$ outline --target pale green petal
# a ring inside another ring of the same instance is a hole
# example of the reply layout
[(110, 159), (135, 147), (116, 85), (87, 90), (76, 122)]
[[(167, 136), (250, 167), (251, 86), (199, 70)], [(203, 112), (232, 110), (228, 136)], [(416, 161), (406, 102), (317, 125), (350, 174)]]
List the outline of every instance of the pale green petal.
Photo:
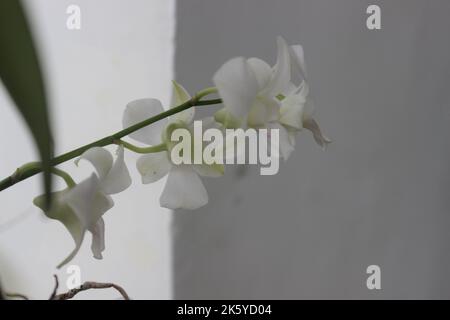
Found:
[[(175, 81), (172, 81), (173, 85), (172, 100), (171, 104), (172, 108), (180, 105), (186, 102), (191, 99), (191, 97), (185, 88), (180, 84)], [(193, 121), (195, 113), (195, 109), (196, 108), (192, 107), (184, 111), (178, 113), (170, 117), (170, 121), (181, 121), (187, 124), (191, 123)]]
[(169, 173), (167, 181), (160, 199), (160, 206), (170, 209), (185, 209), (194, 210), (200, 208), (208, 203), (208, 194), (200, 178), (190, 166), (182, 165), (178, 166), (173, 166)]
[(80, 160), (86, 160), (90, 162), (94, 167), (97, 172), (100, 179), (103, 179), (108, 173), (111, 169), (113, 165), (113, 157), (110, 152), (103, 148), (99, 147), (92, 147), (83, 153), (79, 158), (75, 160), (75, 164), (78, 165)]
[[(160, 101), (156, 99), (140, 99), (128, 103), (123, 115), (122, 123), (124, 128), (130, 127), (135, 124), (157, 115), (164, 111), (163, 107)], [(155, 145), (161, 143), (161, 133), (167, 124), (167, 119), (163, 119), (132, 133), (128, 136), (138, 141), (150, 145)]]
[(214, 120), (219, 123), (223, 125), (224, 128), (238, 128), (241, 126), (242, 122), (241, 120), (233, 116), (226, 108), (223, 108), (219, 110), (214, 114)]
[(280, 118), (280, 123), (299, 130), (303, 129), (303, 119), (304, 109), (306, 101), (301, 95), (295, 94), (287, 97), (281, 101)]
[(142, 183), (145, 184), (156, 182), (167, 174), (172, 166), (169, 160), (169, 156), (167, 152), (163, 151), (164, 152), (153, 153), (144, 155), (140, 157), (137, 161), (137, 168), (142, 177)]
[(119, 145), (117, 152), (117, 157), (111, 169), (106, 176), (102, 179), (100, 179), (102, 191), (107, 194), (115, 194), (123, 191), (127, 189), (131, 184), (131, 178), (127, 167), (124, 160), (124, 147)]
[(218, 90), (220, 96), (223, 100), (224, 105), (232, 115), (238, 118), (242, 118), (246, 116), (258, 92), (258, 83), (256, 77), (248, 63), (247, 60), (242, 57), (238, 57), (230, 60), (220, 67), (213, 77), (213, 81)]
[(52, 219), (57, 220), (62, 223), (69, 232), (73, 239), (75, 243), (75, 247), (73, 251), (57, 266), (59, 268), (71, 261), (76, 254), (79, 250), (85, 234), (85, 230), (77, 216), (74, 212), (62, 199), (64, 195), (69, 191), (66, 188), (65, 190), (53, 193), (53, 200), (51, 209), (45, 212), (45, 196), (43, 195), (37, 197), (33, 200), (33, 204), (40, 208), (48, 218)]

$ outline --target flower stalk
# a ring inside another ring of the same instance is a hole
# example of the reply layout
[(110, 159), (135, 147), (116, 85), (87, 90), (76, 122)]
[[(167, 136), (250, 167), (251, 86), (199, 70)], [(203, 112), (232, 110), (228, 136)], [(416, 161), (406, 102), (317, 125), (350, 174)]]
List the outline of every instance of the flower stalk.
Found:
[[(202, 98), (210, 94), (217, 92), (217, 88), (211, 87), (213, 88), (207, 88), (199, 92), (189, 100), (177, 106), (129, 127), (115, 133), (111, 135), (85, 145), (56, 157), (51, 160), (51, 164), (53, 167), (77, 157), (93, 147), (102, 147), (118, 143), (122, 144), (126, 148), (139, 153), (144, 153), (162, 151), (161, 146), (157, 146), (148, 148), (140, 148), (127, 143), (121, 140), (120, 139), (138, 130), (170, 116), (181, 112), (195, 106), (199, 106), (214, 105), (222, 103), (222, 99), (205, 100), (201, 101)], [(31, 162), (20, 167), (11, 175), (0, 181), (0, 192), (14, 185), (19, 182), (27, 179), (37, 174), (43, 172), (39, 162)], [(152, 151), (148, 149), (153, 148)]]

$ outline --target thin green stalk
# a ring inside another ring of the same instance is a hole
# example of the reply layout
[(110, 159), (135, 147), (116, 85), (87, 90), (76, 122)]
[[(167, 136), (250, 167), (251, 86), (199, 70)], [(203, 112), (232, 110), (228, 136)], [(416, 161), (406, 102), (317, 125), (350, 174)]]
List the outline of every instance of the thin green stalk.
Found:
[(144, 154), (151, 153), (159, 152), (167, 150), (167, 147), (165, 143), (163, 143), (156, 145), (148, 147), (139, 147), (127, 142), (122, 140), (117, 140), (119, 141), (115, 141), (115, 144), (124, 146), (127, 149), (132, 151), (136, 153)]
[(52, 169), (51, 167), (51, 172), (56, 175), (60, 177), (65, 181), (66, 185), (70, 188), (74, 187), (76, 184), (72, 177), (66, 172), (60, 169), (53, 167)]
[[(208, 88), (199, 92), (191, 99), (184, 103), (145, 120), (106, 137), (80, 147), (56, 157), (51, 160), (51, 165), (55, 166), (79, 156), (87, 150), (93, 147), (102, 147), (113, 144), (122, 138), (142, 128), (152, 124), (158, 121), (188, 109), (195, 106), (199, 106), (220, 104), (222, 102), (220, 99), (206, 100), (200, 101), (200, 99), (210, 94), (218, 92), (216, 88)], [(31, 163), (18, 168), (12, 175), (0, 181), (0, 191), (4, 190), (19, 182), (31, 177), (41, 172), (42, 172), (41, 166), (36, 163)]]

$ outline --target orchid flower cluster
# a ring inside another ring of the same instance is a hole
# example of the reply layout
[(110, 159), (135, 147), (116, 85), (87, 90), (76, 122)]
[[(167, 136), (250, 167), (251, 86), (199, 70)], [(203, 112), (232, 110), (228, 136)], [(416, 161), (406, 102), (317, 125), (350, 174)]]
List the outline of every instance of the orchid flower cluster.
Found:
[[(219, 163), (207, 164), (175, 164), (171, 156), (171, 151), (175, 145), (171, 138), (171, 134), (177, 127), (192, 130), (195, 113), (194, 105), (201, 105), (198, 98), (214, 93), (218, 94), (223, 107), (211, 117), (201, 119), (203, 126), (222, 129), (231, 128), (277, 129), (279, 133), (279, 151), (282, 159), (286, 160), (294, 149), (296, 135), (304, 128), (312, 132), (314, 139), (323, 148), (331, 141), (322, 134), (313, 116), (313, 106), (309, 94), (303, 49), (300, 45), (288, 46), (283, 38), (277, 37), (277, 60), (273, 67), (259, 58), (236, 57), (223, 64), (213, 76), (214, 88), (204, 90), (202, 94), (191, 97), (185, 88), (173, 81), (172, 109), (193, 101), (191, 106), (142, 128), (129, 132), (128, 137), (147, 146), (139, 147), (119, 139), (113, 142), (118, 145), (115, 157), (107, 150), (100, 146), (95, 146), (85, 151), (75, 161), (77, 166), (81, 160), (90, 162), (95, 170), (89, 177), (79, 183), (75, 183), (69, 175), (61, 170), (54, 168), (53, 172), (63, 178), (67, 185), (65, 189), (53, 193), (53, 200), (51, 208), (46, 211), (44, 194), (34, 199), (34, 204), (43, 210), (48, 218), (58, 220), (67, 228), (75, 243), (75, 249), (57, 266), (60, 267), (67, 263), (78, 253), (87, 231), (92, 234), (91, 250), (95, 258), (100, 259), (105, 248), (105, 224), (103, 216), (115, 204), (111, 196), (127, 189), (131, 184), (131, 177), (124, 159), (125, 149), (143, 154), (137, 161), (136, 166), (141, 176), (143, 184), (153, 183), (167, 176), (165, 186), (160, 197), (160, 206), (172, 209), (198, 209), (208, 203), (208, 193), (199, 177), (221, 177), (224, 173), (224, 165)], [(126, 106), (122, 121), (124, 128), (129, 128), (147, 119), (165, 113), (161, 101), (151, 98), (132, 101)]]

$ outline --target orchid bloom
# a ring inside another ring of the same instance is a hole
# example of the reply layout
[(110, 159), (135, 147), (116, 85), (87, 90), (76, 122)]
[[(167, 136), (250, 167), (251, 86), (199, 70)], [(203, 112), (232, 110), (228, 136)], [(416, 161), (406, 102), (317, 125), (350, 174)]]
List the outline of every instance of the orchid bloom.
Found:
[[(93, 147), (84, 152), (75, 162), (77, 166), (80, 160), (88, 160), (96, 171), (77, 185), (68, 174), (56, 168), (51, 169), (66, 181), (67, 188), (53, 193), (53, 200), (50, 208), (46, 209), (46, 197), (42, 195), (35, 198), (33, 202), (48, 218), (60, 221), (67, 228), (75, 243), (75, 249), (58, 265), (58, 269), (72, 260), (79, 251), (87, 231), (92, 234), (91, 250), (95, 258), (100, 259), (105, 248), (105, 222), (102, 216), (115, 205), (111, 195), (124, 191), (131, 185), (131, 177), (124, 161), (124, 147), (139, 153), (146, 153), (137, 160), (136, 167), (141, 175), (142, 183), (146, 184), (158, 181), (167, 175), (167, 179), (159, 201), (161, 206), (170, 209), (198, 209), (208, 203), (208, 194), (200, 177), (218, 177), (224, 174), (224, 162), (204, 161), (179, 162), (175, 157), (177, 151), (188, 160), (202, 153), (205, 141), (199, 137), (194, 124), (195, 109), (192, 107), (166, 118), (160, 100), (148, 98), (131, 101), (127, 105), (123, 115), (122, 124), (127, 129), (60, 156), (61, 163), (74, 158), (91, 145), (119, 144), (116, 159), (103, 147)], [(245, 152), (244, 148), (239, 148), (239, 143), (246, 143), (244, 129), (267, 129), (268, 139), (273, 131), (270, 151), (274, 151), (286, 160), (294, 149), (296, 134), (304, 128), (311, 131), (316, 142), (324, 148), (331, 141), (323, 135), (313, 115), (314, 107), (309, 94), (303, 48), (299, 45), (288, 46), (283, 37), (277, 37), (277, 59), (273, 67), (261, 59), (238, 57), (225, 62), (213, 76), (214, 88), (208, 88), (198, 93), (189, 105), (211, 105), (223, 102), (224, 107), (211, 117), (202, 119), (201, 128), (216, 128), (226, 135), (224, 139), (210, 139), (207, 147), (214, 152), (214, 159), (240, 158), (238, 152)], [(172, 109), (192, 99), (186, 89), (173, 81)], [(184, 140), (193, 143), (184, 149), (171, 139), (175, 129), (187, 129), (191, 135)], [(129, 131), (129, 137), (150, 147), (142, 148), (120, 140)], [(201, 100), (207, 95), (215, 93), (216, 89), (221, 99)], [(146, 126), (151, 121), (141, 122), (157, 115), (159, 120)], [(228, 134), (228, 128), (241, 128), (238, 133)], [(18, 169), (19, 176), (31, 168), (24, 166)], [(3, 185), (12, 185), (13, 175)], [(258, 142), (265, 141), (265, 132), (261, 131), (264, 135)], [(131, 129), (136, 123), (142, 123)], [(274, 149), (274, 143), (280, 143)]]
[[(142, 177), (142, 183), (146, 184), (155, 182), (168, 175), (164, 189), (160, 197), (160, 206), (171, 209), (188, 209), (193, 210), (208, 204), (208, 194), (199, 176), (216, 177), (223, 175), (223, 166), (218, 165), (194, 164), (190, 165), (186, 164), (175, 165), (171, 160), (170, 153), (174, 143), (170, 141), (170, 133), (177, 128), (184, 128), (191, 129), (195, 111), (191, 108), (171, 116), (169, 120), (165, 119), (159, 121), (152, 126), (143, 128), (130, 134), (131, 138), (142, 143), (153, 146), (165, 143), (165, 151), (145, 154), (138, 159), (137, 168)], [(130, 102), (127, 106), (123, 118), (123, 126), (128, 127), (160, 113), (164, 111), (161, 102), (156, 99), (141, 99)], [(191, 98), (185, 89), (175, 81), (172, 99), (172, 107), (182, 104)]]
[(79, 250), (83, 241), (86, 231), (91, 232), (92, 236), (91, 248), (93, 255), (96, 259), (102, 259), (102, 253), (105, 249), (104, 236), (105, 224), (102, 217), (107, 211), (113, 207), (114, 203), (110, 195), (120, 192), (128, 188), (132, 182), (127, 168), (124, 161), (124, 152), (123, 147), (119, 147), (117, 159), (114, 162), (112, 155), (106, 149), (95, 147), (88, 150), (77, 159), (76, 163), (82, 159), (90, 161), (96, 169), (97, 174), (92, 173), (90, 177), (75, 185), (69, 185), (66, 189), (53, 193), (53, 203), (50, 210), (45, 211), (45, 199), (44, 195), (39, 196), (33, 201), (36, 206), (42, 209), (48, 218), (60, 221), (67, 229), (71, 235), (75, 243), (75, 249), (57, 266), (59, 268), (71, 261)]
[(213, 80), (224, 103), (225, 107), (216, 114), (215, 119), (225, 125), (240, 123), (243, 127), (278, 129), (280, 140), (279, 150), (283, 158), (287, 159), (294, 148), (295, 141), (294, 133), (304, 127), (312, 131), (315, 139), (322, 147), (331, 142), (321, 134), (318, 124), (312, 117), (312, 113), (305, 105), (312, 106), (308, 97), (309, 89), (304, 79), (297, 88), (290, 79), (293, 73), (303, 79), (307, 78), (302, 47), (298, 45), (289, 47), (282, 37), (277, 37), (277, 60), (275, 65), (272, 69), (266, 62), (258, 58), (247, 59), (240, 57), (229, 60), (213, 75)]

